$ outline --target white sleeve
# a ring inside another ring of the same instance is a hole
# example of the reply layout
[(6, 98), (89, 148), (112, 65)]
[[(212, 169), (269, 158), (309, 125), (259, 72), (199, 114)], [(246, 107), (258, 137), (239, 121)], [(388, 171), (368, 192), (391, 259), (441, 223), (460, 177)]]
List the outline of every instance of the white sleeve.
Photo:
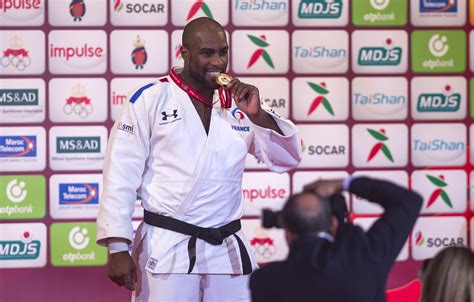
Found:
[[(97, 219), (97, 243), (101, 245), (107, 245), (107, 238), (113, 237), (124, 238), (131, 242), (133, 238), (132, 215), (134, 211), (137, 193), (141, 183), (146, 161), (149, 155), (149, 140), (151, 132), (147, 106), (144, 94), (139, 90), (125, 106), (121, 116), (116, 122), (112, 129), (107, 149), (107, 153), (104, 165), (103, 176), (104, 187), (101, 195), (99, 213)], [(138, 97), (135, 96), (140, 93)]]
[(273, 130), (261, 127), (249, 122), (249, 123), (254, 134), (252, 145), (249, 152), (258, 158), (264, 161), (268, 168), (273, 171), (278, 173), (282, 173), (297, 167), (301, 161), (301, 142), (298, 128), (290, 121), (282, 118), (278, 115), (264, 106), (264, 102), (261, 107), (269, 113), (273, 118), (284, 135), (281, 135)]

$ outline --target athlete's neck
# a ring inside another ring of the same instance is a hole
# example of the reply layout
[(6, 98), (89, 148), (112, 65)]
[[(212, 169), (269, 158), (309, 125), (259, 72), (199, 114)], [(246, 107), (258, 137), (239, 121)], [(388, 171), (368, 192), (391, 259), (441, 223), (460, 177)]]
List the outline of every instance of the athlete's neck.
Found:
[(184, 82), (190, 86), (206, 99), (211, 100), (212, 100), (214, 92), (215, 91), (211, 88), (206, 87), (201, 84), (193, 79), (191, 75), (183, 69), (183, 70), (179, 75)]

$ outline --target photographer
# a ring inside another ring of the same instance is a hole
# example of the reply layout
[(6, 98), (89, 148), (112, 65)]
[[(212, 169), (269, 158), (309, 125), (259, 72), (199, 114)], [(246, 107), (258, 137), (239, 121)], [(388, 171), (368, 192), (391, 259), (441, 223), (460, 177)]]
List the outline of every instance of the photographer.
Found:
[[(422, 204), (422, 198), (417, 194), (390, 182), (362, 177), (353, 178), (349, 177), (344, 180), (319, 180), (304, 187), (304, 191), (289, 198), (281, 213), (282, 222), (290, 249), (288, 257), (285, 261), (273, 263), (253, 273), (250, 282), (253, 301), (287, 301), (362, 302), (385, 301), (385, 284), (388, 273), (411, 230), (416, 220)], [(338, 198), (343, 189), (382, 206), (385, 212), (372, 226), (367, 232), (349, 222), (344, 220), (344, 215), (340, 213), (342, 196)], [(337, 203), (334, 208), (333, 202)]]

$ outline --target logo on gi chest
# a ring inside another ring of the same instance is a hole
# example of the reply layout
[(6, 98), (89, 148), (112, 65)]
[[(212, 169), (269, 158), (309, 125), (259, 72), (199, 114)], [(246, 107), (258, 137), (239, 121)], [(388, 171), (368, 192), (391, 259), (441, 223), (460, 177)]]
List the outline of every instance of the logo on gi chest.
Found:
[(176, 109), (172, 109), (174, 110), (166, 110), (161, 112), (162, 117), (162, 121), (165, 121), (160, 123), (158, 124), (161, 125), (172, 123), (181, 119), (178, 115), (178, 110)]

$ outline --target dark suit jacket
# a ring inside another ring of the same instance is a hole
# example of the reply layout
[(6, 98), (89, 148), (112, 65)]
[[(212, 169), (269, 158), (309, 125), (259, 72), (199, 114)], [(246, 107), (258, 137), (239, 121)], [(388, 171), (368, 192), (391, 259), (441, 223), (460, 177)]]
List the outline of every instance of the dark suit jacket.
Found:
[(423, 201), (419, 195), (389, 182), (361, 177), (352, 179), (350, 186), (350, 192), (374, 202), (378, 203), (386, 210), (367, 232), (349, 222), (340, 226), (338, 234), (333, 243), (313, 235), (300, 238), (292, 244), (288, 258), (284, 261), (270, 264), (253, 273), (250, 280), (250, 285), (253, 302), (267, 301), (271, 302), (282, 301), (298, 302), (302, 301), (343, 302), (366, 302), (385, 301), (385, 283), (389, 271), (406, 240), (416, 220)]

